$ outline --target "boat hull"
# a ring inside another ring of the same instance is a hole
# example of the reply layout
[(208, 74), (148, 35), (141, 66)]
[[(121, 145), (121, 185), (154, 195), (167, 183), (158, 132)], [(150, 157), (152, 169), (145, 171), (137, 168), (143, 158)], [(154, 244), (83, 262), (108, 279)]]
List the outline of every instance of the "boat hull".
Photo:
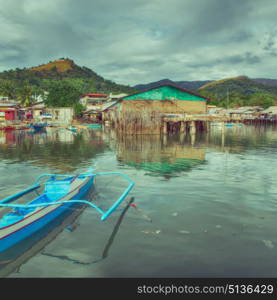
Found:
[[(64, 203), (49, 211), (47, 211), (31, 222), (27, 224), (23, 225), (19, 228), (15, 226), (11, 226), (7, 235), (5, 235), (5, 229), (0, 229), (0, 233), (2, 236), (0, 239), (0, 253), (10, 248), (34, 233), (41, 229), (48, 224), (63, 214), (66, 215), (72, 213), (72, 208), (78, 206), (82, 205), (84, 204), (68, 203)], [(87, 196), (94, 183), (94, 179), (92, 176), (85, 184), (80, 187), (81, 188), (75, 192), (77, 193), (72, 194), (68, 200), (77, 199), (82, 199)], [(14, 229), (11, 227), (15, 227), (14, 231), (11, 231)]]

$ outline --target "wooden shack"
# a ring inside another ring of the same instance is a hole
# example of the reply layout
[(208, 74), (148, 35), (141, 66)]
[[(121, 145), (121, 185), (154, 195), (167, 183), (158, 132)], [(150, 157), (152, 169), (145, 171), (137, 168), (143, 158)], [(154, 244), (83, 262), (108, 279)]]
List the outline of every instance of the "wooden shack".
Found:
[(162, 129), (162, 119), (164, 115), (171, 114), (183, 114), (181, 115), (190, 114), (205, 114), (207, 111), (207, 98), (196, 93), (171, 84), (165, 84), (140, 92), (135, 93), (124, 97), (120, 100), (115, 109), (105, 118), (111, 122), (115, 127), (127, 133), (134, 134), (159, 134)]
[(0, 122), (13, 121), (14, 121), (18, 119), (18, 106), (14, 104), (10, 103), (0, 103)]

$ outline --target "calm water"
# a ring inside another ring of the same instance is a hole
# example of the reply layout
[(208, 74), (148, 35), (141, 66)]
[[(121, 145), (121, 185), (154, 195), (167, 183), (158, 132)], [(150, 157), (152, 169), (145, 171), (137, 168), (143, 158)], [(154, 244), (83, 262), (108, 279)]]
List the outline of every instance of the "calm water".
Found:
[[(276, 226), (277, 196), (277, 129), (243, 126), (223, 129), (214, 126), (208, 135), (160, 138), (156, 136), (118, 137), (112, 132), (101, 130), (92, 130), (77, 134), (61, 129), (50, 129), (45, 133), (33, 135), (27, 132), (0, 132), (0, 183), (1, 199), (30, 185), (41, 173), (78, 173), (96, 164), (98, 172), (109, 171), (120, 171), (130, 176), (137, 183), (130, 195), (134, 197), (137, 208), (124, 205), (105, 222), (101, 222), (96, 211), (90, 208), (76, 212), (30, 248), (31, 241), (20, 250), (13, 250), (4, 257), (0, 257), (0, 277), (277, 277), (277, 239)], [(95, 200), (108, 206), (127, 185), (118, 177), (98, 177), (94, 194)]]

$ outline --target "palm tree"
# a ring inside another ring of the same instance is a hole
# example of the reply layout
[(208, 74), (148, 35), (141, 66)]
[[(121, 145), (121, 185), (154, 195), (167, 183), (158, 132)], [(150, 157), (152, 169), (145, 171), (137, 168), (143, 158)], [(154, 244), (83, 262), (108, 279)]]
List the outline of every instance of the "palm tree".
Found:
[(10, 80), (2, 80), (0, 86), (0, 91), (2, 95), (8, 97), (9, 99), (13, 99), (15, 96), (15, 90), (14, 83)]
[(21, 105), (25, 106), (29, 106), (34, 103), (34, 99), (32, 98), (33, 90), (31, 86), (29, 85), (25, 85), (23, 86), (17, 90), (17, 98), (19, 101)]

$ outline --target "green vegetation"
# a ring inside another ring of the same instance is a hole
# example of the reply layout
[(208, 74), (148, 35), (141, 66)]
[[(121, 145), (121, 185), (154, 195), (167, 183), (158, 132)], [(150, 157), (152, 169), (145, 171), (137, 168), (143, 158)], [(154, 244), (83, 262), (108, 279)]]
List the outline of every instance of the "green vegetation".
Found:
[[(131, 87), (117, 84), (98, 75), (88, 68), (76, 65), (72, 60), (66, 59), (61, 59), (41, 66), (25, 69), (20, 69), (5, 71), (0, 73), (0, 92), (1, 96), (6, 96), (10, 98), (18, 100), (22, 105), (29, 105), (34, 101), (33, 94), (42, 95), (46, 92), (49, 92), (46, 102), (48, 106), (66, 106), (75, 105), (75, 111), (80, 112), (83, 108), (75, 102), (79, 100), (80, 95), (87, 93), (119, 93), (123, 92), (128, 93), (133, 92)], [(78, 97), (73, 101), (74, 96)], [(55, 97), (53, 93), (57, 93)]]
[(80, 97), (82, 94), (81, 88), (76, 84), (74, 84), (69, 80), (65, 79), (63, 80), (51, 81), (49, 85), (48, 86), (48, 95), (45, 101), (46, 106), (51, 107), (64, 107), (68, 106), (73, 107), (76, 115), (80, 115), (84, 108), (79, 102)]
[(5, 96), (9, 98), (9, 99), (13, 99), (17, 100), (20, 104), (24, 106), (28, 106), (34, 102), (34, 98), (33, 95), (37, 93), (38, 94), (42, 93), (43, 91), (38, 89), (34, 86), (31, 86), (28, 82), (24, 81), (20, 82), (16, 84), (13, 80), (7, 79), (2, 79), (4, 80), (0, 80), (0, 92), (1, 96)]
[(265, 85), (254, 81), (244, 76), (239, 77), (227, 79), (211, 82), (203, 86), (199, 89), (199, 93), (204, 96), (210, 98), (210, 104), (226, 107), (230, 108), (238, 106), (261, 106), (266, 108), (272, 105), (277, 104), (277, 87)]
[(84, 162), (91, 160), (97, 156), (97, 154), (101, 153), (107, 149), (108, 147), (102, 140), (96, 137), (93, 131), (89, 132), (91, 137), (89, 140), (86, 136), (80, 134), (76, 135), (73, 135), (73, 139), (72, 143), (66, 143), (61, 141), (57, 138), (52, 137), (47, 139), (43, 144), (37, 143), (26, 131), (19, 133), (15, 132), (16, 135), (20, 134), (20, 139), (16, 139), (17, 143), (16, 147), (10, 147), (7, 149), (6, 145), (0, 143), (0, 160), (9, 160), (10, 163), (17, 162), (23, 162), (32, 161), (32, 164), (45, 168), (46, 166), (55, 170), (59, 170), (62, 172), (73, 172)]
[[(49, 62), (49, 63), (27, 69), (18, 69), (0, 72), (0, 95), (9, 97), (16, 100), (24, 106), (28, 106), (34, 102), (34, 95), (43, 95), (48, 92), (46, 103), (49, 106), (73, 106), (76, 114), (80, 114), (84, 108), (78, 102), (80, 95), (88, 93), (132, 93), (136, 91), (129, 86), (121, 85), (115, 83), (100, 76), (89, 68), (77, 66), (72, 60), (66, 58), (61, 58), (58, 60)], [(258, 105), (266, 108), (277, 103), (277, 86), (272, 86), (250, 79), (245, 76), (225, 79), (210, 82), (206, 81), (204, 85), (197, 90), (202, 95), (210, 98), (210, 104), (231, 108), (237, 106)], [(200, 86), (201, 82), (196, 82), (195, 88)], [(159, 83), (167, 82), (170, 80), (164, 80)], [(189, 82), (178, 82), (184, 84)]]

